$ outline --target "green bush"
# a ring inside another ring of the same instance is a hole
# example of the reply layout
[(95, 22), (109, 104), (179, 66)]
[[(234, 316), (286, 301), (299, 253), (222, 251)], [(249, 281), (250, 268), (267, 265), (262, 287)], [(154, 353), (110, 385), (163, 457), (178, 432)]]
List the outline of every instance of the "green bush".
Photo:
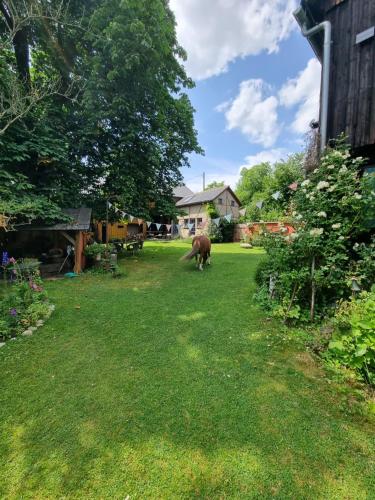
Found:
[(28, 274), (28, 280), (24, 279), (23, 273), (17, 272), (14, 276), (16, 280), (13, 284), (9, 285), (9, 291), (0, 299), (0, 339), (5, 340), (18, 335), (30, 326), (35, 325), (37, 321), (45, 318), (49, 316), (51, 309), (46, 291), (44, 289), (43, 284), (38, 271), (34, 271), (32, 275)]
[(111, 244), (95, 243), (92, 244), (87, 246), (86, 247), (84, 251), (85, 256), (90, 258), (94, 258), (98, 255), (102, 254), (105, 255), (110, 253), (115, 250), (115, 246)]
[(220, 227), (222, 235), (222, 242), (233, 242), (234, 237), (234, 233), (235, 223), (231, 221), (232, 222), (228, 222), (225, 220), (221, 220), (220, 225)]
[(330, 342), (325, 357), (334, 364), (338, 364), (353, 369), (368, 383), (375, 385), (375, 291), (370, 292), (363, 292), (357, 300), (353, 299), (349, 301), (342, 302), (335, 317), (335, 322), (337, 327), (337, 331)]
[(354, 278), (362, 290), (368, 290), (373, 280), (375, 268), (375, 240), (371, 238), (366, 223), (369, 214), (374, 212), (375, 194), (369, 189), (365, 179), (361, 177), (362, 158), (352, 158), (346, 148), (339, 144), (337, 148), (328, 150), (317, 168), (311, 173), (310, 177), (301, 183), (291, 199), (287, 212), (291, 215), (296, 232), (289, 235), (283, 226), (278, 233), (266, 233), (262, 243), (269, 257), (261, 271), (261, 287), (267, 288), (271, 275), (275, 281), (273, 293), (269, 295), (269, 309), (274, 310), (277, 316), (292, 320), (305, 319), (308, 312), (311, 321), (330, 315), (335, 311), (337, 301), (348, 299), (352, 292), (352, 284)]
[(221, 227), (216, 225), (216, 224), (211, 221), (209, 224), (208, 229), (208, 236), (211, 240), (212, 243), (221, 243), (223, 240), (223, 236), (222, 232)]

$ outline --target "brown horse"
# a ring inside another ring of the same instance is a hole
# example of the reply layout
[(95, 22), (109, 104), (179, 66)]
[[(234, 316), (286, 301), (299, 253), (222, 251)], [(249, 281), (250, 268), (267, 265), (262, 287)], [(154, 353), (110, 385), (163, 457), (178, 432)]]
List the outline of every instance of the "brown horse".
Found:
[(204, 235), (199, 236), (195, 236), (192, 241), (192, 250), (184, 256), (183, 256), (181, 260), (191, 260), (194, 256), (197, 263), (197, 266), (200, 271), (203, 271), (203, 264), (206, 264), (210, 265), (211, 242), (209, 238)]

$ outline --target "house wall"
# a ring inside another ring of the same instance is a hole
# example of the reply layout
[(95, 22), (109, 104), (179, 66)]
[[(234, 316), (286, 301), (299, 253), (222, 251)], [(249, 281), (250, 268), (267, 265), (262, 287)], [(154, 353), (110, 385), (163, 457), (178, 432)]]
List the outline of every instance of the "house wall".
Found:
[[(178, 224), (185, 224), (186, 222), (195, 224), (195, 229), (191, 233), (187, 227), (180, 229), (180, 236), (183, 238), (187, 238), (195, 234), (198, 235), (203, 234), (207, 231), (210, 220), (206, 212), (206, 207), (207, 203), (200, 204), (197, 204), (184, 207), (180, 207), (187, 215), (178, 218)], [(234, 220), (238, 219), (239, 215), (239, 205), (228, 189), (220, 195), (213, 202), (220, 217), (231, 214)], [(202, 222), (199, 222), (198, 219), (202, 219)], [(233, 202), (234, 206), (231, 206)]]
[(356, 35), (375, 25), (375, 0), (347, 0), (339, 2), (335, 0), (320, 0), (324, 19), (329, 20), (332, 24), (332, 38), (333, 36), (330, 82), (329, 111), (328, 133), (330, 138), (336, 138), (341, 132), (348, 136), (351, 144), (361, 154), (364, 147), (363, 156), (369, 156), (375, 159), (375, 36), (362, 43), (356, 45)]

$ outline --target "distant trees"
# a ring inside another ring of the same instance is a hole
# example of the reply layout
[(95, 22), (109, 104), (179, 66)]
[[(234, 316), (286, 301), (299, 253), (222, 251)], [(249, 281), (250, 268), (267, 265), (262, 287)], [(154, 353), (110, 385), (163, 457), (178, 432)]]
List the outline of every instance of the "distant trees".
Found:
[(224, 181), (219, 181), (221, 182), (215, 181), (210, 182), (212, 183), (207, 184), (206, 188), (205, 186), (205, 191), (216, 188), (222, 187), (226, 186), (225, 185)]
[[(256, 165), (249, 169), (246, 168), (242, 169), (240, 179), (236, 188), (236, 194), (241, 201), (243, 206), (247, 208), (246, 218), (253, 221), (264, 220), (276, 220), (284, 215), (284, 210), (288, 205), (292, 192), (289, 187), (292, 183), (301, 181), (304, 177), (303, 166), (303, 154), (294, 154), (289, 156), (287, 160), (276, 162), (273, 166), (267, 162)], [(279, 200), (275, 200), (272, 196), (275, 192), (280, 192)]]
[(29, 186), (29, 194), (36, 191), (61, 207), (83, 203), (92, 205), (99, 216), (103, 211), (107, 197), (140, 216), (147, 215), (151, 199), (162, 212), (170, 211), (173, 187), (181, 181), (180, 168), (188, 163), (188, 153), (200, 151), (194, 126), (193, 109), (184, 89), (194, 86), (180, 62), (186, 55), (177, 42), (174, 18), (166, 0), (50, 0), (17, 2), (13, 0), (0, 0), (0, 173), (23, 175)]

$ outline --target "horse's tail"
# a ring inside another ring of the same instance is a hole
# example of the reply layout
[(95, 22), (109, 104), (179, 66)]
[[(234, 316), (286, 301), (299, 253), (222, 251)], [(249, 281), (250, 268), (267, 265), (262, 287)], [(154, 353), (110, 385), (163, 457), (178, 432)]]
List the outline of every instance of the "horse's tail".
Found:
[(191, 259), (198, 254), (200, 249), (198, 244), (195, 244), (192, 249), (191, 251), (186, 254), (180, 259), (181, 261), (185, 260), (189, 260)]

